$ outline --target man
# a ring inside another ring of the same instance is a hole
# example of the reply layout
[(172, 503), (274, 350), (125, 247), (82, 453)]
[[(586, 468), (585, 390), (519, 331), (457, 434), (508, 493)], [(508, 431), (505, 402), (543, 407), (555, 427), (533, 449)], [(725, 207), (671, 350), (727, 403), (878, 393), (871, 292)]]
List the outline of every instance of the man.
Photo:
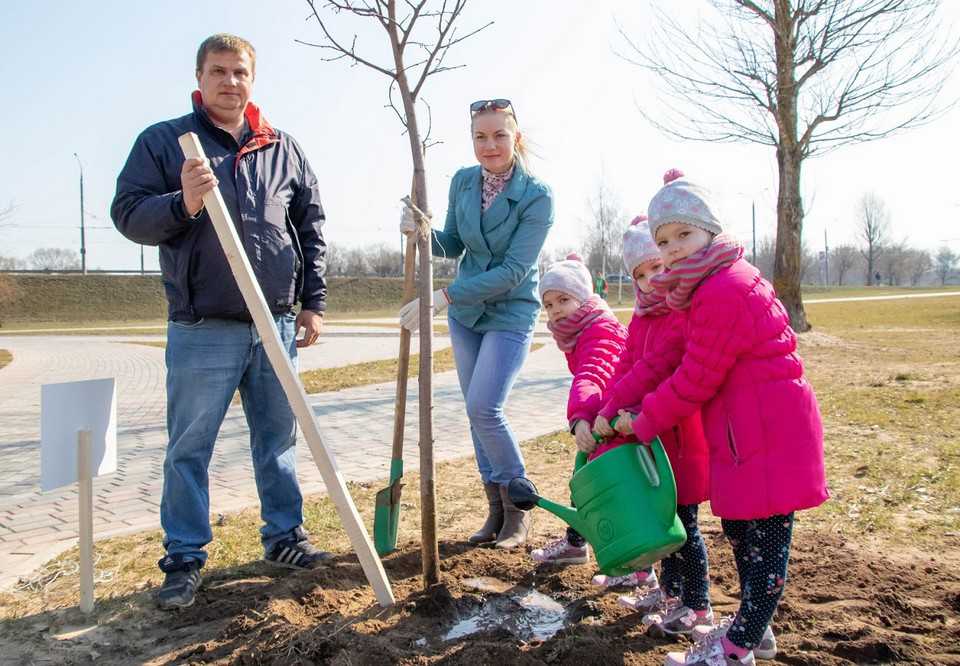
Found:
[[(302, 526), (302, 498), (295, 471), (295, 419), (253, 324), (202, 201), (203, 195), (218, 185), (290, 357), (296, 362), (296, 348), (313, 344), (321, 333), (325, 304), (323, 214), (315, 176), (296, 141), (271, 127), (250, 99), (255, 77), (255, 50), (247, 40), (220, 33), (205, 40), (198, 50), (192, 114), (151, 126), (138, 137), (120, 175), (111, 214), (118, 231), (136, 243), (160, 246), (160, 261), (169, 309), (167, 348), (167, 424), (169, 441), (165, 459), (161, 514), (166, 556), (157, 563), (166, 576), (158, 595), (159, 606), (167, 609), (191, 606), (201, 581), (199, 572), (206, 560), (205, 546), (212, 538), (209, 520), (208, 467), (217, 434), (236, 389), (240, 393), (250, 433), (252, 457), (263, 522), (261, 535), (266, 562), (290, 568), (313, 568), (330, 556), (311, 545)], [(189, 131), (197, 132), (208, 159), (184, 159), (177, 137)], [(298, 315), (292, 313), (298, 300), (303, 305)]]

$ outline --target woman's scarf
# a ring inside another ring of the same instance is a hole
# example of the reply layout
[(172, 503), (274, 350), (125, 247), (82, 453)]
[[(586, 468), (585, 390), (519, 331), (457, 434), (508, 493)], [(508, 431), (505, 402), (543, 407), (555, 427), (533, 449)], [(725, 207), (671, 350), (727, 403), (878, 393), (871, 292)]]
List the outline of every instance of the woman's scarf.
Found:
[(514, 166), (512, 166), (506, 172), (499, 174), (482, 169), (482, 210), (484, 213), (503, 190), (513, 174)]
[(553, 336), (560, 350), (566, 353), (574, 350), (579, 336), (589, 325), (599, 318), (606, 318), (612, 321), (617, 321), (615, 316), (606, 301), (597, 294), (592, 294), (575, 312), (554, 322), (550, 320), (547, 325)]
[(743, 249), (740, 243), (730, 235), (722, 234), (715, 236), (709, 245), (683, 259), (676, 262), (666, 271), (651, 278), (655, 291), (664, 295), (667, 305), (672, 309), (679, 310), (688, 309), (694, 291), (706, 278), (720, 270), (731, 265), (742, 257)]

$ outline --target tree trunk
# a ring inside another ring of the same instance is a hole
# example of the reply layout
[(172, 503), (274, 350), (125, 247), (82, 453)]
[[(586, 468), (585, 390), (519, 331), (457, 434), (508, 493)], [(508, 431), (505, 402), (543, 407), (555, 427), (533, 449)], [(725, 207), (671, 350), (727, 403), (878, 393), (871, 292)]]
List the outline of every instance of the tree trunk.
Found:
[(801, 265), (802, 245), (801, 239), (803, 215), (802, 200), (800, 194), (800, 183), (801, 163), (797, 156), (780, 149), (777, 153), (780, 175), (777, 214), (778, 220), (773, 283), (777, 294), (789, 315), (791, 327), (798, 332), (805, 332), (811, 328), (806, 318), (800, 287), (802, 269)]
[[(433, 294), (431, 240), (429, 235), (418, 235), (419, 273), (418, 295), (420, 300), (420, 325), (419, 329), (420, 351), (418, 385), (421, 516), (421, 549), (423, 582), (425, 589), (440, 582), (439, 555), (436, 525), (436, 506), (434, 448), (432, 413), (433, 402), (432, 383)], [(414, 204), (424, 212), (429, 212), (423, 151), (415, 110), (415, 104), (406, 75), (400, 44), (396, 30), (395, 2), (391, 0), (388, 5), (391, 44), (395, 62), (396, 80), (403, 105), (414, 170), (413, 177)]]
[(773, 285), (789, 316), (791, 327), (799, 333), (810, 329), (803, 305), (800, 287), (802, 272), (802, 245), (801, 240), (803, 213), (800, 185), (801, 167), (805, 152), (798, 139), (797, 89), (795, 56), (796, 46), (795, 18), (790, 0), (776, 0), (775, 5), (775, 54), (777, 69), (777, 101), (776, 116), (779, 133), (777, 152), (779, 183), (777, 210), (777, 234), (775, 252)]

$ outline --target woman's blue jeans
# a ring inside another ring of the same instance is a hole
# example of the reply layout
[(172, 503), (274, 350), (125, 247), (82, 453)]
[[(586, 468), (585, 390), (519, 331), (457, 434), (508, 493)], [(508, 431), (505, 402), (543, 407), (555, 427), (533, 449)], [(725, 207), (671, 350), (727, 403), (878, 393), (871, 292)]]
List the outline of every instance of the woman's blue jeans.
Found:
[[(161, 504), (161, 524), (165, 534), (163, 543), (169, 555), (206, 562), (205, 546), (212, 538), (209, 517), (208, 468), (218, 433), (235, 392), (239, 390), (249, 430), (253, 466), (263, 522), (261, 537), (265, 550), (293, 535), (302, 522), (302, 498), (296, 475), (295, 458), (296, 421), (277, 377), (268, 359), (260, 337), (252, 323), (221, 319), (205, 319), (193, 324), (169, 322), (166, 352), (167, 378), (167, 424), (169, 440), (163, 467), (164, 477)], [(296, 368), (294, 315), (275, 316), (282, 341)]]
[(533, 331), (493, 331), (479, 332), (465, 327), (450, 316), (448, 320), (452, 345), (459, 381), (464, 398), (481, 479), (485, 483), (507, 484), (513, 478), (525, 475), (524, 462), (517, 440), (505, 418), (504, 407), (514, 382), (529, 352)]

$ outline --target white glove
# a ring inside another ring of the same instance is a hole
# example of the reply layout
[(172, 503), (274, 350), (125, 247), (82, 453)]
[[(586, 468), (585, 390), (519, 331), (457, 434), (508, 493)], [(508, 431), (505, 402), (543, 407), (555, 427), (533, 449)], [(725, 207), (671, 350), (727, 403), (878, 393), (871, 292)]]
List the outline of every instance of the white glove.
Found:
[[(417, 219), (418, 217), (415, 211), (408, 205), (404, 204), (401, 213), (401, 219), (399, 227), (401, 233), (408, 235), (416, 233), (418, 228)], [(430, 217), (430, 213), (426, 213), (428, 221)]]
[[(413, 332), (418, 330), (420, 323), (420, 299), (416, 298), (402, 307), (399, 313), (400, 322), (401, 326)], [(444, 310), (449, 304), (446, 293), (443, 289), (438, 289), (433, 294), (434, 310), (434, 314), (438, 313)]]

